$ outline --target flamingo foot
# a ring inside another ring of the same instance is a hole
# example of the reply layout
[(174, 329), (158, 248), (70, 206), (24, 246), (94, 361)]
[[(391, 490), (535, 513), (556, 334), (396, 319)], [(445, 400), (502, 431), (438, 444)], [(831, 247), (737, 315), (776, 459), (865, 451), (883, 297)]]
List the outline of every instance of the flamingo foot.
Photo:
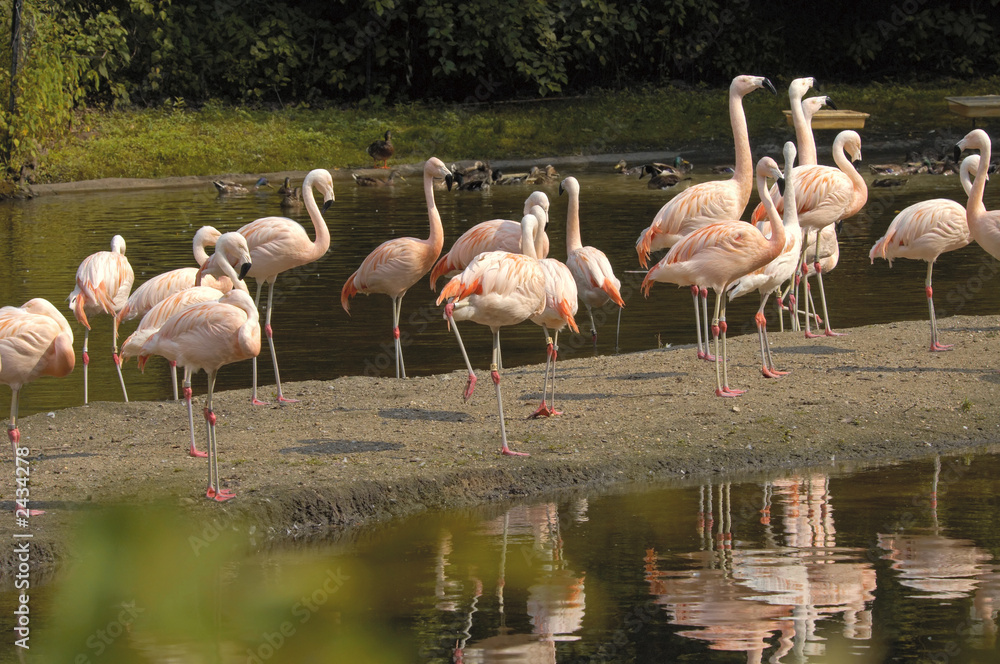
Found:
[(252, 399), (252, 405), (257, 406), (265, 406), (270, 405), (270, 402), (262, 401), (255, 397), (253, 398)]
[(540, 417), (549, 417), (554, 414), (554, 411), (548, 407), (545, 401), (543, 400), (537, 410), (530, 414), (527, 419), (536, 419)]
[(765, 377), (770, 378), (780, 378), (786, 375), (791, 372), (785, 371), (781, 371), (771, 368), (766, 367), (762, 367), (762, 373)]
[(564, 414), (563, 411), (560, 411), (553, 408), (549, 408), (549, 415), (550, 417), (555, 416), (559, 416)]
[(208, 454), (204, 452), (197, 450), (193, 444), (189, 450), (189, 456), (196, 458), (207, 458)]
[(819, 338), (823, 336), (824, 335), (818, 334), (816, 334), (809, 331), (806, 331), (804, 334), (805, 338), (810, 339)]
[(849, 336), (847, 333), (840, 332), (836, 332), (831, 329), (827, 329), (824, 334), (829, 337)]
[(297, 403), (300, 401), (297, 399), (291, 398), (287, 398), (283, 396), (279, 395), (278, 397), (278, 401), (282, 403)]
[(699, 355), (699, 359), (711, 362), (715, 362), (717, 358), (709, 352), (704, 352)]
[(716, 389), (715, 393), (717, 397), (732, 398), (737, 397), (743, 394), (746, 390), (735, 390), (725, 387), (720, 389)]
[(952, 350), (955, 344), (943, 344), (936, 342), (931, 345), (930, 350), (932, 352), (939, 352)]
[(217, 502), (224, 502), (233, 498), (235, 498), (235, 494), (225, 489), (216, 489), (212, 487), (209, 487), (206, 493), (206, 497)]
[(475, 373), (469, 373), (467, 381), (466, 386), (463, 393), (463, 399), (466, 403), (470, 399), (473, 394), (477, 380)]
[(520, 456), (527, 457), (531, 455), (528, 453), (515, 451), (511, 450), (508, 446), (504, 445), (501, 450), (501, 455), (512, 456)]

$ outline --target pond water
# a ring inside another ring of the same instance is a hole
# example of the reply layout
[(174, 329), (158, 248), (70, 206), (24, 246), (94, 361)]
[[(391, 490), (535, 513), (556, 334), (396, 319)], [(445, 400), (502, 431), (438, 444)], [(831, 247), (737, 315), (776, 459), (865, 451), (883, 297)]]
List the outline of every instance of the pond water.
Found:
[[(994, 454), (937, 457), (880, 468), (803, 470), (747, 480), (632, 487), (604, 493), (580, 493), (443, 515), (426, 516), (356, 534), (341, 542), (306, 541), (248, 555), (212, 557), (221, 533), (235, 530), (225, 519), (186, 524), (171, 534), (169, 519), (149, 525), (150, 515), (122, 515), (83, 527), (83, 563), (39, 593), (33, 606), (34, 644), (60, 661), (163, 662), (636, 662), (914, 662), (993, 663), (998, 661), (997, 635), (1000, 604), (1000, 456)], [(0, 612), (7, 617), (16, 605), (11, 591), (0, 594)], [(262, 534), (241, 524), (242, 548)], [(120, 538), (119, 550), (106, 547), (109, 534), (146, 536)]]
[[(58, 195), (0, 204), (0, 304), (20, 304), (33, 297), (46, 297), (68, 314), (77, 335), (76, 348), (82, 347), (82, 330), (65, 307), (78, 264), (88, 254), (109, 248), (111, 235), (123, 234), (138, 284), (165, 270), (193, 264), (190, 242), (196, 229), (209, 224), (225, 232), (262, 216), (281, 214), (278, 195), (266, 189), (261, 194), (220, 198), (208, 183), (196, 188)], [(339, 305), (341, 286), (372, 248), (392, 236), (427, 236), (427, 215), (420, 181), (412, 178), (393, 187), (368, 188), (337, 178), (336, 201), (325, 215), (332, 237), (331, 249), (322, 260), (277, 281), (273, 326), (283, 380), (331, 379), (343, 375), (394, 373), (389, 299), (384, 296), (354, 298), (349, 317)], [(622, 282), (626, 303), (617, 350), (623, 352), (695, 342), (689, 291), (658, 283), (647, 300), (637, 291), (642, 275), (626, 272), (639, 269), (634, 249), (636, 239), (662, 205), (678, 192), (648, 190), (645, 181), (614, 174), (610, 163), (595, 161), (584, 167), (555, 163), (563, 176), (574, 175), (581, 181), (582, 240), (605, 251)], [(869, 205), (842, 227), (840, 264), (826, 279), (831, 318), (835, 328), (927, 317), (923, 292), (925, 263), (900, 259), (891, 270), (883, 260), (871, 266), (866, 254), (899, 209), (920, 200), (944, 196), (965, 202), (957, 177), (911, 176), (904, 187), (870, 189)], [(421, 375), (462, 369), (462, 360), (425, 280), (418, 283), (404, 299), (401, 330), (409, 374)], [(994, 313), (1000, 309), (1000, 290), (987, 286), (996, 278), (996, 262), (976, 245), (942, 256), (934, 269), (938, 315)], [(489, 193), (438, 191), (436, 197), (446, 231), (445, 252), (460, 233), (475, 223), (492, 218), (517, 218), (530, 189), (524, 186), (494, 187)], [(90, 339), (92, 400), (122, 400), (110, 357), (111, 320), (98, 316)], [(79, 359), (77, 370), (64, 380), (42, 380), (22, 392), (21, 414), (81, 404), (83, 379)], [(543, 336), (533, 323), (504, 330), (504, 358), (509, 366), (544, 361)], [(132, 400), (168, 398), (170, 382), (165, 364), (154, 359), (140, 375), (133, 362), (124, 371)], [(551, 256), (564, 259), (566, 200), (555, 183), (541, 188), (549, 195)], [(757, 296), (747, 295), (729, 306), (730, 334), (753, 333)], [(491, 341), (488, 329), (469, 324), (462, 330), (475, 368), (488, 367)], [(563, 334), (559, 343), (562, 357), (593, 352), (584, 307), (577, 317), (584, 335)], [(615, 353), (615, 307), (596, 312), (599, 331), (596, 353)], [(220, 374), (220, 387), (235, 389), (249, 384), (248, 366), (226, 366)], [(712, 179), (708, 158), (692, 154), (694, 182)], [(274, 382), (266, 347), (260, 363), (262, 383)], [(1000, 207), (1000, 198), (987, 189), (987, 208)], [(307, 214), (291, 214), (313, 234)], [(195, 378), (195, 391), (204, 391), (204, 377)], [(134, 329), (134, 321), (123, 324), (123, 337)]]

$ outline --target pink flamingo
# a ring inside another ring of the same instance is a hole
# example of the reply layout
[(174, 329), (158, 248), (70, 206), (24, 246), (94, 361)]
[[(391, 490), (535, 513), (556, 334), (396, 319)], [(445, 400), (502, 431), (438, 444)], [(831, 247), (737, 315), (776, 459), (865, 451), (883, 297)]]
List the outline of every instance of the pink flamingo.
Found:
[[(196, 232), (193, 242), (193, 251), (198, 267), (187, 267), (174, 269), (152, 277), (132, 292), (125, 305), (116, 316), (116, 325), (120, 325), (123, 321), (145, 316), (154, 306), (171, 295), (194, 286), (199, 268), (208, 260), (206, 247), (215, 245), (221, 234), (218, 230), (210, 226), (204, 226)], [(215, 278), (208, 275), (203, 284), (224, 293), (232, 289), (233, 283), (226, 277)], [(178, 399), (176, 367), (172, 366), (172, 383), (174, 400)]]
[[(736, 163), (732, 178), (728, 180), (707, 182), (692, 186), (675, 196), (660, 209), (650, 226), (641, 233), (635, 245), (640, 265), (647, 268), (650, 252), (673, 246), (679, 239), (700, 228), (719, 221), (740, 219), (748, 202), (753, 186), (753, 166), (746, 119), (742, 103), (743, 96), (757, 89), (766, 88), (776, 95), (776, 90), (768, 79), (758, 76), (740, 75), (732, 81), (729, 94), (729, 111), (735, 147)], [(702, 284), (692, 284), (691, 291), (694, 300), (698, 350), (698, 359), (714, 360), (709, 351), (707, 309), (707, 288), (699, 288)], [(702, 343), (702, 330), (699, 314), (705, 326), (704, 349)], [(703, 308), (700, 315), (698, 297), (700, 292)]]
[(991, 141), (989, 136), (984, 130), (976, 129), (969, 133), (955, 146), (956, 160), (960, 157), (961, 151), (967, 149), (978, 149), (980, 158), (973, 186), (969, 192), (966, 208), (968, 226), (972, 239), (993, 257), (1000, 257), (1000, 210), (986, 210), (983, 199), (991, 158)]
[[(463, 272), (452, 278), (442, 290), (437, 300), (437, 305), (450, 299), (444, 311), (457, 339), (469, 373), (469, 378), (463, 396), (466, 401), (471, 397), (476, 379), (454, 320), (470, 320), (490, 327), (493, 333), (493, 355), (491, 367), (491, 376), (496, 388), (502, 445), (501, 454), (526, 457), (527, 453), (511, 451), (507, 442), (500, 386), (499, 361), (499, 331), (501, 326), (517, 324), (542, 313), (546, 304), (545, 275), (537, 259), (529, 255), (494, 250), (477, 255)], [(531, 246), (538, 220), (530, 214), (522, 218), (522, 246)]]
[(208, 388), (204, 413), (208, 430), (209, 481), (206, 497), (221, 502), (233, 498), (234, 494), (228, 490), (221, 488), (217, 463), (216, 416), (213, 409), (213, 396), (217, 372), (224, 365), (254, 357), (259, 354), (261, 345), (259, 315), (256, 304), (244, 290), (234, 289), (217, 300), (189, 306), (168, 319), (142, 346), (141, 355), (158, 354), (175, 361), (185, 368), (186, 376), (203, 369), (208, 375)]
[[(111, 251), (99, 251), (85, 258), (78, 268), (76, 276), (76, 286), (69, 296), (69, 307), (73, 312), (76, 320), (86, 327), (82, 351), (84, 367), (84, 404), (89, 403), (88, 382), (88, 367), (89, 363), (88, 346), (90, 326), (87, 316), (102, 313), (116, 316), (126, 303), (134, 280), (134, 272), (125, 255), (125, 240), (119, 235), (115, 235), (111, 242)], [(117, 321), (113, 326), (113, 358), (126, 402), (128, 398), (121, 370), (117, 341)]]
[(411, 237), (395, 238), (382, 243), (364, 259), (361, 265), (346, 281), (341, 291), (341, 304), (345, 311), (350, 314), (349, 299), (360, 292), (365, 294), (382, 293), (390, 296), (393, 308), (393, 332), (396, 361), (396, 378), (406, 377), (401, 345), (399, 325), (402, 299), (408, 289), (423, 277), (433, 266), (443, 247), (444, 233), (441, 218), (434, 199), (433, 182), (435, 177), (443, 177), (450, 189), (453, 179), (452, 173), (439, 159), (432, 157), (426, 161), (424, 168), (424, 190), (430, 225), (429, 237), (425, 240)]
[[(972, 240), (965, 207), (949, 199), (932, 199), (911, 205), (901, 211), (893, 220), (883, 236), (871, 248), (869, 255), (872, 265), (876, 256), (886, 259), (891, 267), (893, 260), (897, 258), (923, 260), (928, 263), (925, 284), (925, 291), (929, 308), (931, 335), (930, 351), (935, 352), (950, 350), (954, 346), (942, 344), (938, 341), (938, 330), (933, 300), (932, 273), (934, 262), (943, 253), (965, 247)], [(968, 195), (972, 188), (970, 173), (979, 167), (980, 158), (977, 154), (966, 158), (961, 164), (960, 177), (962, 185)]]
[[(20, 440), (20, 432), (17, 425), (20, 389), (41, 376), (64, 377), (72, 371), (75, 365), (74, 339), (72, 330), (66, 318), (47, 300), (36, 298), (19, 307), (0, 307), (0, 382), (9, 386), (12, 391), (8, 435), (16, 459)], [(37, 510), (28, 510), (29, 515), (42, 514)]]
[[(271, 323), (274, 283), (281, 272), (316, 261), (325, 255), (330, 246), (330, 233), (322, 214), (334, 200), (332, 175), (326, 169), (314, 169), (307, 174), (302, 185), (303, 196), (306, 208), (314, 227), (316, 239), (311, 241), (302, 225), (290, 219), (282, 217), (265, 217), (246, 224), (237, 231), (246, 238), (251, 254), (253, 267), (247, 276), (253, 277), (257, 283), (255, 302), (259, 305), (262, 285), (266, 282), (268, 286), (268, 297), (264, 329), (272, 359), (279, 402), (296, 402), (283, 396), (274, 344)], [(252, 403), (256, 405), (266, 405), (257, 398), (257, 363), (255, 355), (253, 359), (253, 378)], [(321, 212), (312, 192), (315, 186), (323, 195), (323, 207)]]
[(786, 142), (783, 152), (785, 163), (784, 197), (785, 201), (783, 220), (779, 219), (770, 195), (763, 199), (769, 220), (766, 231), (758, 224), (762, 232), (769, 233), (772, 225), (783, 224), (786, 238), (781, 253), (773, 260), (762, 267), (740, 278), (729, 291), (729, 301), (756, 289), (760, 295), (760, 305), (755, 316), (762, 356), (762, 374), (770, 379), (780, 377), (789, 373), (775, 369), (767, 336), (767, 323), (764, 311), (767, 300), (771, 293), (779, 290), (782, 284), (792, 278), (798, 267), (802, 241), (802, 234), (798, 223), (797, 208), (795, 201), (794, 175), (792, 166), (796, 157), (796, 148), (794, 143)]
[[(545, 374), (543, 385), (542, 403), (530, 418), (545, 417), (563, 414), (555, 409), (554, 395), (555, 391), (555, 364), (558, 353), (558, 333), (568, 325), (571, 330), (578, 333), (579, 329), (574, 318), (578, 310), (579, 298), (577, 284), (573, 274), (567, 265), (553, 258), (539, 259), (539, 264), (544, 273), (546, 300), (544, 311), (530, 320), (543, 328), (547, 348)], [(536, 229), (536, 236), (544, 231), (543, 225), (544, 213), (540, 206), (533, 206), (530, 214), (537, 220)], [(551, 406), (546, 404), (550, 372), (552, 389)], [(531, 247), (530, 255), (534, 257), (534, 247)]]
[[(812, 264), (819, 284), (826, 336), (838, 336), (842, 334), (834, 332), (830, 325), (822, 277), (823, 269), (819, 259), (823, 237), (823, 229), (859, 212), (867, 201), (868, 191), (865, 181), (853, 166), (852, 160), (861, 160), (861, 140), (856, 131), (848, 130), (838, 134), (833, 145), (833, 156), (837, 167), (819, 165), (799, 166), (796, 175), (797, 189), (796, 196), (800, 226), (808, 233), (803, 245), (802, 262), (799, 274), (805, 278), (807, 294), (809, 290), (806, 255), (810, 239), (815, 237), (815, 250)], [(807, 315), (805, 336), (810, 339), (819, 336), (810, 332), (809, 315)], [(783, 213), (783, 203), (780, 199), (775, 203), (779, 214)], [(763, 215), (755, 210), (751, 220), (758, 221)], [(851, 154), (850, 161), (844, 151)]]
[(619, 291), (621, 284), (614, 274), (611, 265), (604, 253), (595, 247), (582, 245), (580, 226), (579, 208), (580, 186), (576, 178), (569, 176), (561, 182), (559, 192), (567, 191), (568, 197), (566, 242), (567, 250), (567, 259), (566, 263), (576, 282), (580, 297), (586, 306), (591, 323), (592, 342), (596, 345), (597, 333), (592, 308), (604, 306), (610, 299), (622, 309), (625, 305)]
[[(479, 253), (490, 251), (505, 251), (513, 253), (522, 253), (520, 223), (511, 220), (495, 219), (478, 223), (461, 235), (454, 243), (449, 251), (439, 259), (432, 269), (430, 277), (431, 289), (436, 291), (436, 283), (440, 277), (463, 270)], [(522, 214), (528, 214), (533, 206), (538, 205), (544, 210), (546, 217), (549, 209), (549, 199), (543, 191), (535, 191), (526, 199)], [(537, 258), (545, 258), (549, 251), (549, 240), (544, 231), (534, 240)]]
[[(732, 283), (741, 277), (767, 264), (780, 254), (785, 245), (785, 233), (783, 223), (772, 223), (771, 239), (766, 239), (758, 229), (742, 221), (732, 220), (708, 225), (686, 236), (674, 245), (664, 258), (648, 272), (641, 285), (647, 297), (654, 281), (666, 281), (680, 285), (705, 284), (717, 292), (712, 332), (716, 347), (716, 396), (731, 397), (740, 395), (744, 391), (731, 389), (728, 384), (726, 344), (725, 292)], [(757, 187), (762, 199), (768, 196), (766, 178), (770, 175), (777, 179), (782, 175), (773, 159), (764, 156), (757, 164)], [(722, 337), (721, 376), (720, 369), (719, 333)]]

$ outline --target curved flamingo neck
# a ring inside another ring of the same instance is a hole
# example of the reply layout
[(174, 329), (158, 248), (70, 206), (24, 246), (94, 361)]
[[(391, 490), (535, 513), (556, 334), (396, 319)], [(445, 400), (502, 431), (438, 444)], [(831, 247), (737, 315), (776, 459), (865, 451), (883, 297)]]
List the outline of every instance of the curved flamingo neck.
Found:
[(310, 254), (310, 260), (317, 260), (326, 254), (330, 245), (330, 231), (316, 202), (313, 190), (313, 178), (311, 173), (303, 182), (303, 189), (305, 206), (314, 227), (315, 237), (313, 244), (313, 249)]
[(433, 191), (433, 173), (429, 172), (425, 168), (424, 177), (424, 193), (427, 206), (429, 222), (429, 236), (426, 242), (430, 247), (435, 261), (443, 248), (444, 238), (443, 226), (440, 214), (437, 208)]
[(844, 149), (845, 141), (842, 134), (835, 141), (833, 147), (833, 157), (838, 168), (848, 176), (852, 183), (853, 193), (851, 202), (842, 218), (846, 218), (854, 215), (863, 207), (867, 200), (868, 192), (866, 183), (846, 154)]
[(969, 193), (967, 205), (967, 217), (969, 222), (976, 222), (986, 211), (983, 199), (990, 161), (991, 161), (991, 144), (987, 141), (981, 141), (978, 146), (980, 153), (980, 161), (976, 173), (975, 180)]
[(521, 221), (521, 243), (522, 253), (526, 256), (537, 260), (537, 256), (534, 244), (534, 240), (537, 234), (540, 226), (536, 217), (532, 214), (528, 214), (523, 217)]
[(573, 184), (567, 187), (567, 192), (569, 197), (567, 211), (566, 243), (567, 249), (567, 255), (582, 248), (582, 242), (580, 229), (579, 208), (579, 188), (578, 184)]
[(731, 89), (729, 99), (729, 110), (734, 141), (735, 155), (735, 166), (733, 175), (731, 179), (737, 184), (744, 207), (749, 200), (750, 195), (753, 185), (753, 166), (746, 118), (742, 103), (743, 95)]
[(199, 235), (200, 231), (194, 237), (193, 250), (193, 254), (196, 262), (199, 266), (203, 266), (208, 259), (207, 247), (215, 244), (218, 236), (214, 237), (207, 233)]
[(801, 166), (818, 164), (818, 159), (814, 135), (811, 125), (812, 115), (806, 115), (803, 104), (802, 95), (799, 95), (797, 100), (793, 100), (791, 105), (793, 122), (795, 127), (798, 163)]
[[(763, 174), (758, 174), (756, 179), (757, 181), (757, 188), (766, 212), (771, 223), (771, 234), (768, 240), (768, 254), (772, 256), (772, 259), (780, 254), (784, 248), (785, 240), (785, 229), (781, 218), (778, 214), (774, 203), (767, 186), (766, 176)], [(786, 192), (788, 185), (786, 182)]]
[(960, 182), (967, 196), (970, 194), (973, 186), (972, 174), (974, 170), (978, 169), (978, 161), (975, 167), (972, 166), (972, 158), (970, 157), (963, 160), (960, 169)]

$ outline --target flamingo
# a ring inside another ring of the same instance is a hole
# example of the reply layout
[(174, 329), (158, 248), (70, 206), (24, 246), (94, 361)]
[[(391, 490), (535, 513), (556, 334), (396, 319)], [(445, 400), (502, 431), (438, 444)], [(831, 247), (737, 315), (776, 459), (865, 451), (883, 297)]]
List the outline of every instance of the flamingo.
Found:
[[(934, 263), (941, 254), (965, 247), (972, 240), (965, 207), (953, 200), (940, 198), (923, 201), (909, 206), (896, 215), (884, 235), (871, 248), (869, 255), (872, 265), (877, 256), (888, 260), (890, 267), (895, 258), (907, 258), (926, 261), (928, 265), (925, 283), (925, 289), (929, 310), (931, 333), (930, 351), (937, 352), (953, 349), (953, 344), (940, 344), (933, 300), (932, 271)], [(960, 179), (967, 196), (973, 189), (969, 174), (979, 166), (980, 159), (979, 155), (971, 155), (961, 162)]]
[[(746, 118), (742, 104), (743, 96), (757, 89), (766, 88), (776, 95), (774, 85), (765, 77), (743, 75), (733, 78), (729, 92), (729, 110), (737, 164), (729, 180), (701, 183), (688, 188), (674, 197), (661, 208), (648, 228), (644, 229), (637, 240), (636, 249), (640, 265), (645, 268), (651, 252), (673, 246), (682, 237), (706, 225), (720, 221), (740, 219), (748, 202), (753, 186), (753, 167)], [(697, 355), (699, 359), (714, 360), (708, 350), (707, 288), (699, 288), (701, 284), (692, 284), (691, 291), (694, 300), (697, 337)], [(705, 329), (704, 351), (702, 343), (702, 328), (699, 322), (699, 293), (703, 304), (701, 315)]]
[[(174, 269), (152, 277), (132, 292), (124, 306), (115, 317), (115, 326), (120, 326), (121, 322), (144, 316), (158, 303), (173, 294), (194, 286), (199, 269), (208, 259), (206, 247), (215, 245), (221, 234), (218, 230), (210, 226), (204, 226), (196, 232), (193, 242), (193, 251), (198, 267), (187, 267)], [(232, 289), (234, 283), (226, 277), (217, 278), (209, 276), (203, 284), (224, 293)], [(176, 368), (171, 368), (174, 400), (178, 399)]]
[[(35, 298), (18, 307), (11, 306), (0, 308), (0, 382), (9, 386), (12, 392), (9, 422), (7, 428), (15, 459), (18, 457), (20, 434), (17, 424), (20, 390), (27, 384), (42, 376), (64, 377), (72, 371), (75, 365), (74, 339), (72, 330), (66, 318), (47, 300)], [(27, 510), (28, 515), (42, 514), (40, 510)], [(19, 506), (17, 511), (22, 513), (24, 508)]]
[[(574, 318), (579, 308), (579, 298), (577, 284), (573, 274), (567, 265), (553, 258), (545, 258), (538, 261), (544, 273), (546, 301), (544, 311), (530, 320), (543, 328), (547, 348), (545, 374), (543, 385), (542, 402), (530, 418), (545, 417), (563, 414), (555, 409), (554, 395), (555, 389), (555, 364), (558, 353), (558, 333), (568, 325), (571, 330), (578, 333), (579, 330)], [(539, 222), (536, 226), (536, 236), (544, 230), (540, 222), (545, 218), (540, 206), (533, 206), (530, 212)], [(551, 406), (546, 404), (546, 397), (548, 393), (550, 370), (551, 374), (552, 393)], [(535, 256), (534, 247), (531, 246), (529, 255)]]
[[(502, 326), (517, 324), (542, 313), (546, 304), (545, 275), (537, 259), (529, 255), (500, 251), (491, 251), (477, 255), (462, 272), (451, 279), (442, 290), (437, 300), (437, 305), (451, 298), (443, 311), (453, 329), (469, 373), (469, 378), (463, 396), (466, 401), (471, 397), (476, 379), (457, 328), (453, 323), (457, 320), (470, 320), (490, 327), (493, 333), (493, 357), (490, 371), (496, 390), (502, 446), (500, 454), (512, 456), (530, 456), (526, 453), (511, 450), (507, 442), (500, 385), (499, 362), (499, 331)], [(532, 214), (522, 217), (522, 246), (531, 246), (538, 221)]]
[[(262, 285), (266, 282), (268, 286), (268, 296), (264, 329), (272, 359), (279, 402), (296, 402), (283, 396), (274, 344), (271, 323), (274, 283), (281, 272), (316, 261), (325, 255), (330, 246), (330, 233), (322, 214), (334, 200), (332, 175), (326, 169), (314, 169), (307, 174), (302, 184), (305, 206), (314, 227), (316, 239), (311, 241), (302, 225), (290, 219), (282, 217), (263, 217), (243, 226), (237, 231), (247, 239), (253, 266), (247, 276), (253, 277), (257, 283), (255, 301), (259, 307)], [(252, 399), (253, 405), (267, 405), (257, 398), (257, 359), (254, 355)], [(323, 207), (321, 212), (312, 192), (315, 186), (323, 195)]]
[[(819, 165), (799, 166), (795, 179), (799, 188), (796, 194), (800, 226), (808, 233), (803, 243), (802, 262), (798, 273), (800, 278), (805, 278), (807, 294), (809, 289), (806, 254), (811, 238), (815, 238), (815, 249), (812, 266), (819, 282), (826, 336), (839, 336), (843, 333), (833, 332), (830, 325), (822, 277), (823, 267), (819, 259), (822, 254), (823, 230), (846, 218), (858, 213), (867, 201), (868, 192), (866, 183), (853, 165), (852, 160), (861, 160), (861, 137), (852, 129), (838, 134), (833, 144), (833, 156), (837, 167)], [(819, 336), (810, 331), (809, 318), (807, 314), (805, 336), (810, 339)], [(755, 210), (751, 220), (757, 221), (763, 217), (762, 207), (760, 212)], [(783, 214), (783, 203), (780, 199), (774, 203), (779, 214)], [(851, 154), (850, 161), (844, 151)]]
[(592, 341), (596, 348), (597, 332), (592, 309), (603, 306), (610, 300), (623, 309), (625, 305), (619, 291), (621, 284), (614, 274), (609, 261), (603, 252), (591, 246), (583, 246), (580, 231), (579, 203), (580, 185), (576, 178), (569, 176), (560, 183), (559, 193), (567, 192), (568, 198), (566, 235), (567, 257), (566, 263), (576, 282), (580, 297), (585, 304), (591, 323)]
[[(134, 280), (134, 272), (125, 255), (125, 239), (117, 234), (111, 240), (111, 251), (99, 251), (85, 258), (78, 268), (76, 275), (76, 287), (67, 298), (76, 320), (86, 327), (82, 351), (84, 367), (84, 405), (89, 403), (88, 384), (88, 367), (89, 363), (88, 346), (90, 327), (88, 315), (103, 313), (115, 316), (125, 305)], [(113, 324), (113, 358), (126, 402), (128, 398), (121, 370), (117, 341), (117, 323)]]
[(217, 463), (216, 416), (213, 409), (213, 396), (217, 372), (224, 365), (254, 357), (259, 354), (261, 345), (259, 315), (256, 304), (244, 290), (234, 289), (217, 300), (189, 306), (168, 319), (143, 345), (141, 351), (143, 355), (157, 354), (173, 360), (185, 368), (186, 377), (203, 369), (208, 375), (208, 388), (204, 413), (208, 430), (209, 482), (205, 497), (221, 502), (235, 497), (231, 491), (221, 488)]
[(396, 378), (406, 377), (400, 338), (399, 324), (402, 300), (407, 290), (423, 277), (433, 266), (443, 247), (443, 228), (440, 214), (435, 203), (433, 191), (433, 181), (435, 177), (444, 177), (450, 188), (452, 174), (441, 160), (432, 157), (424, 164), (424, 190), (430, 225), (429, 237), (425, 240), (411, 237), (395, 238), (382, 243), (364, 259), (361, 265), (346, 281), (341, 293), (341, 304), (345, 311), (350, 314), (349, 299), (360, 292), (365, 294), (382, 293), (391, 297), (393, 309), (393, 332), (396, 360)]
[[(785, 201), (783, 220), (779, 220), (770, 195), (763, 199), (768, 213), (768, 232), (771, 225), (783, 224), (786, 238), (784, 247), (776, 258), (764, 266), (740, 278), (729, 292), (729, 301), (757, 289), (760, 295), (760, 305), (755, 317), (761, 350), (762, 362), (762, 374), (769, 378), (781, 377), (788, 373), (775, 369), (767, 336), (767, 324), (764, 312), (765, 305), (770, 294), (778, 290), (782, 284), (792, 278), (798, 267), (802, 241), (802, 234), (798, 223), (797, 208), (795, 201), (794, 175), (792, 166), (796, 157), (796, 148), (794, 143), (786, 142), (783, 152), (785, 163), (785, 180), (783, 184)], [(763, 224), (757, 226), (764, 232)]]
[(978, 149), (980, 158), (973, 185), (969, 193), (966, 207), (968, 227), (972, 238), (986, 251), (994, 257), (1000, 257), (1000, 210), (986, 211), (983, 199), (991, 158), (991, 141), (989, 136), (984, 130), (976, 129), (969, 133), (956, 145), (955, 152), (956, 162), (964, 149)]
[[(505, 251), (513, 253), (522, 253), (522, 230), (519, 223), (511, 220), (493, 219), (475, 225), (460, 236), (454, 243), (449, 251), (439, 259), (431, 271), (430, 280), (431, 289), (436, 291), (436, 283), (440, 277), (463, 270), (478, 254), (489, 251)], [(538, 205), (543, 209), (547, 217), (549, 202), (547, 195), (541, 191), (534, 191), (525, 201), (522, 215), (528, 214), (533, 206)], [(549, 251), (549, 240), (544, 231), (534, 240), (537, 258), (545, 258)]]
[[(646, 297), (655, 281), (666, 281), (680, 285), (705, 284), (717, 292), (712, 331), (716, 346), (716, 395), (722, 397), (736, 397), (744, 392), (729, 388), (726, 361), (726, 347), (725, 292), (732, 283), (741, 277), (767, 264), (780, 254), (785, 245), (785, 233), (783, 223), (773, 223), (771, 236), (767, 240), (758, 229), (742, 221), (732, 220), (708, 225), (689, 234), (676, 243), (659, 263), (649, 270), (641, 285)], [(773, 159), (764, 156), (757, 164), (757, 187), (762, 199), (768, 195), (766, 179), (769, 175), (778, 179), (782, 175)], [(722, 376), (720, 370), (719, 333), (722, 337), (721, 366)]]

